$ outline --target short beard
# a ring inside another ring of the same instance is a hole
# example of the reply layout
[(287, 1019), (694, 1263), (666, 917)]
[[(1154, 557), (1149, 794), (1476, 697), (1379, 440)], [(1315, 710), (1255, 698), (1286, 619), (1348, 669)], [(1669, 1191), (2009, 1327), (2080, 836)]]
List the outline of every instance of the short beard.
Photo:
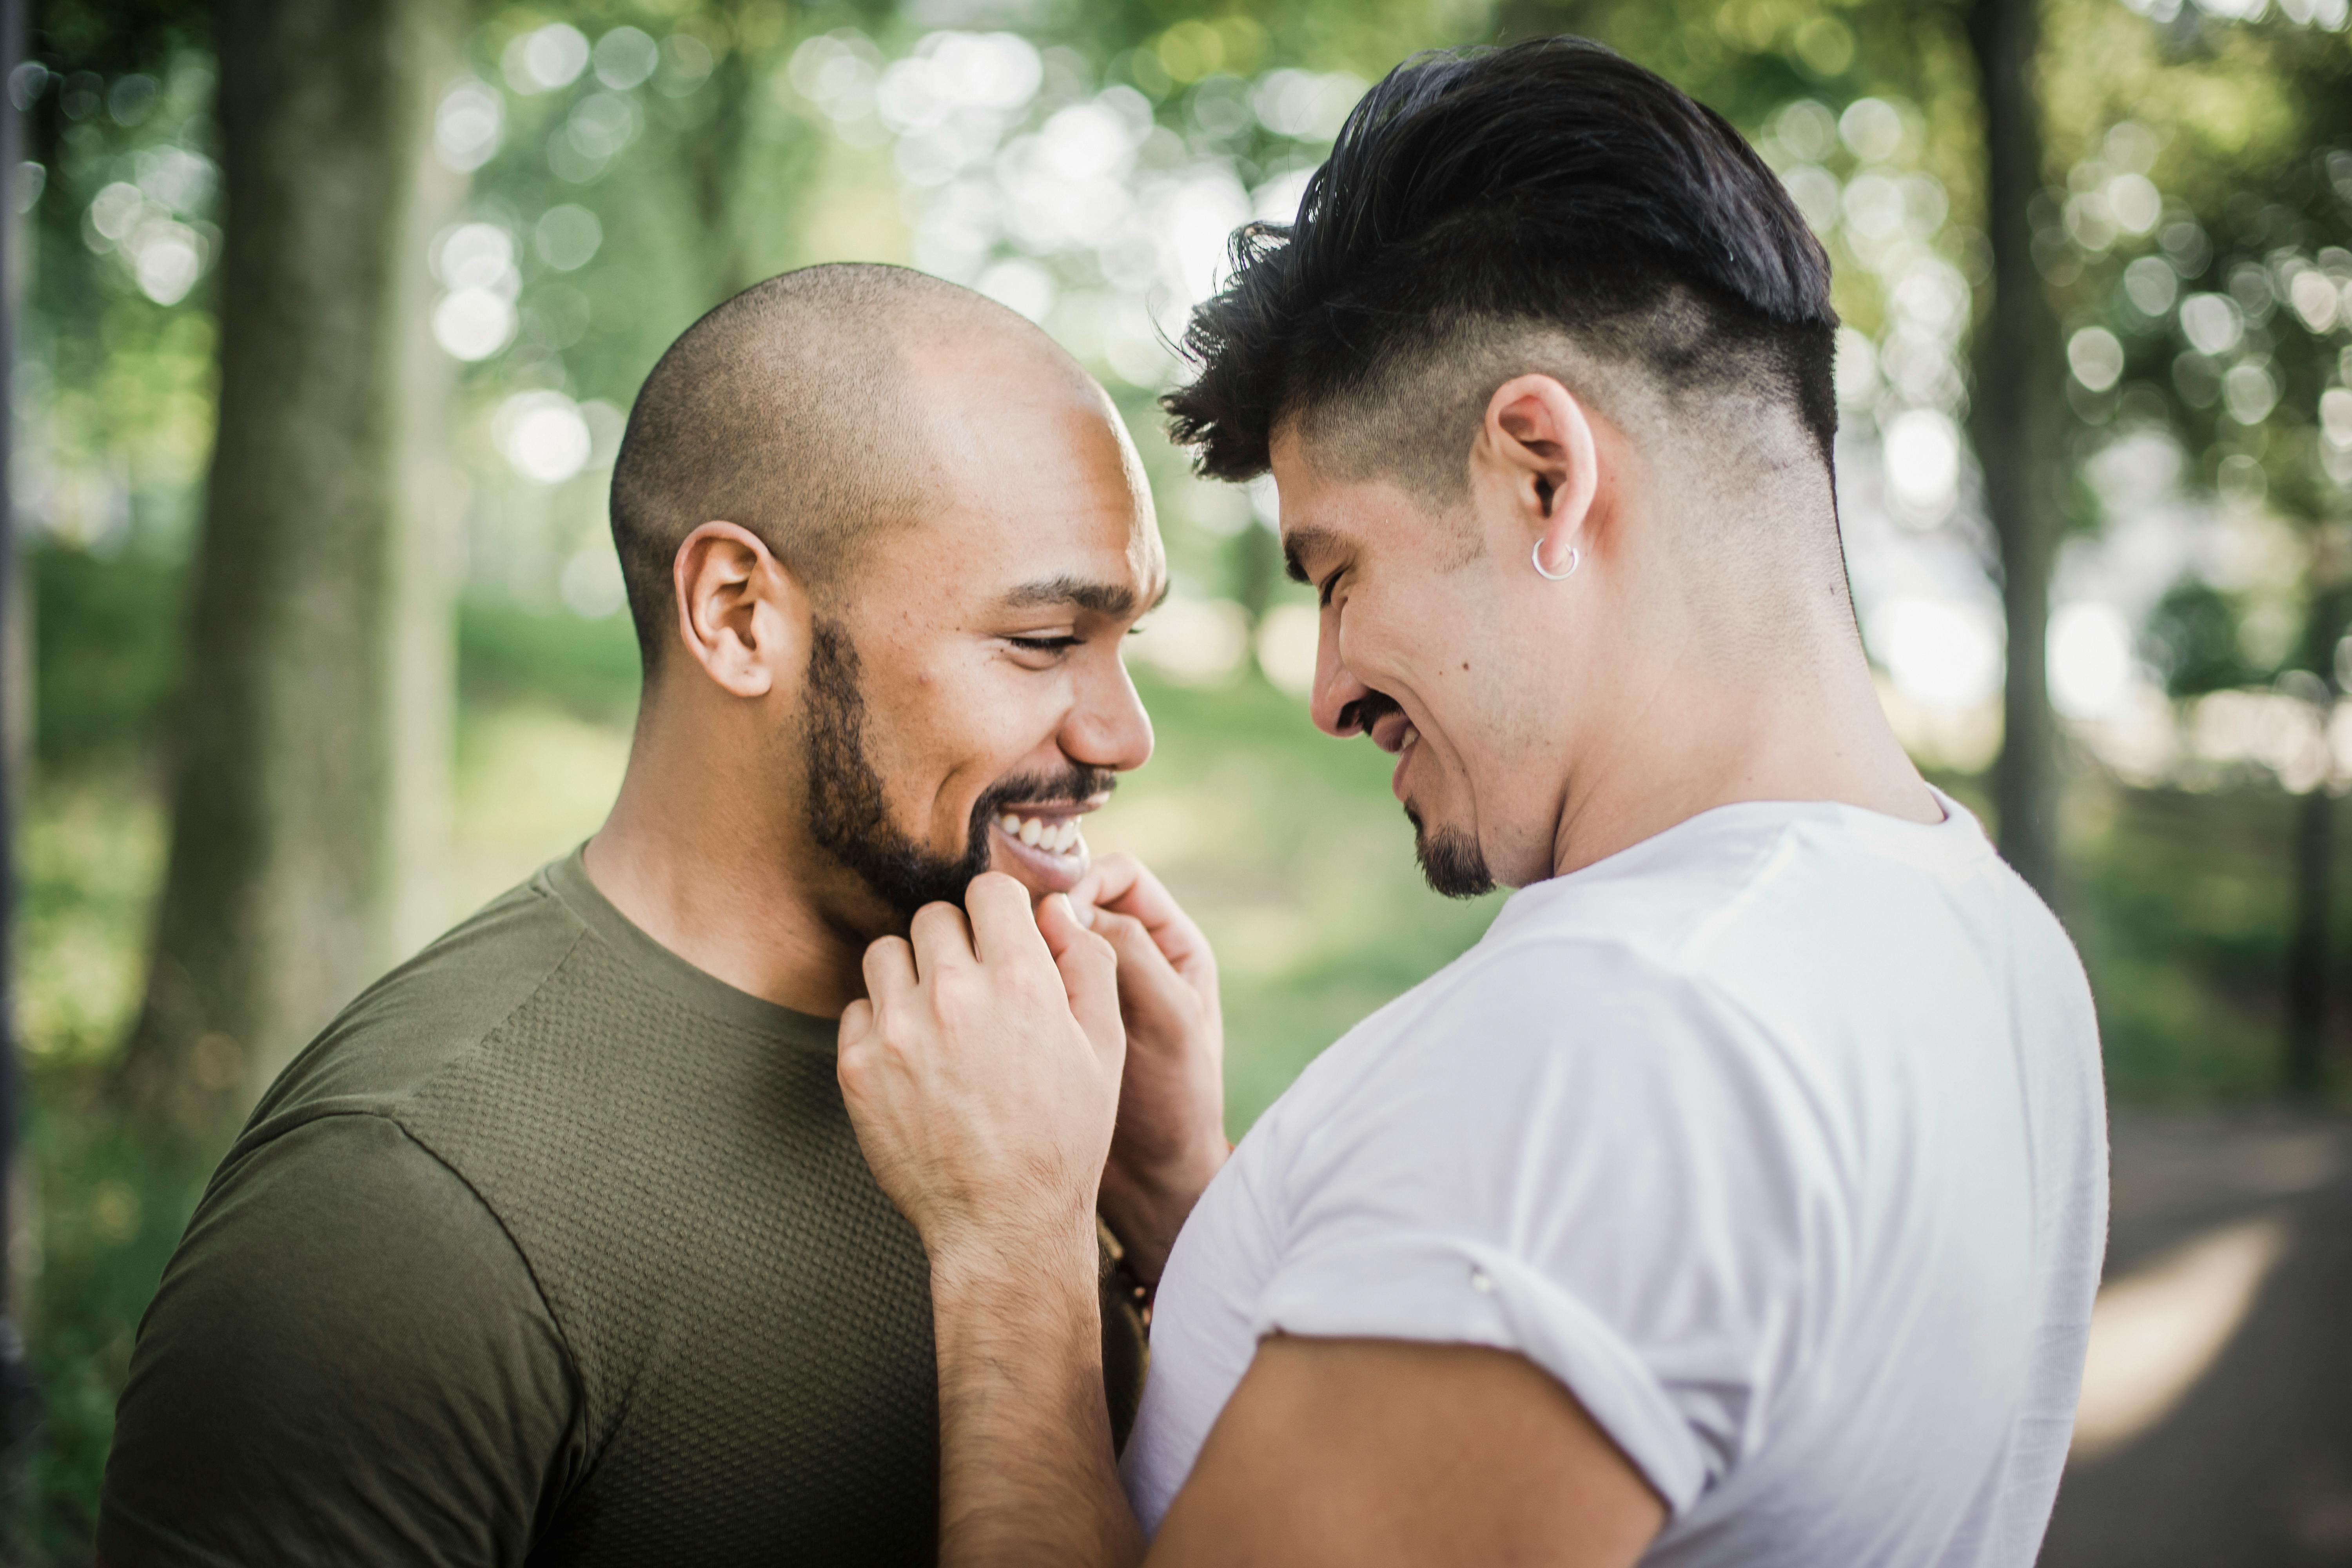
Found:
[(929, 902), (961, 903), (971, 880), (991, 868), (987, 826), (1010, 804), (1076, 803), (1108, 793), (1116, 777), (1106, 770), (1079, 767), (1055, 778), (1024, 774), (1001, 781), (980, 795), (967, 827), (966, 847), (959, 857), (934, 853), (898, 826), (888, 812), (882, 778), (866, 755), (863, 733), (866, 710), (858, 681), (859, 661), (853, 642), (837, 624), (817, 619), (814, 625), (805, 688), (804, 738), (808, 824), (813, 841), (856, 876), (905, 922)]
[(1415, 855), (1428, 886), (1444, 897), (1465, 900), (1479, 897), (1494, 890), (1496, 884), (1475, 837), (1459, 829), (1444, 826), (1432, 833), (1412, 805), (1406, 805), (1405, 812), (1415, 831)]

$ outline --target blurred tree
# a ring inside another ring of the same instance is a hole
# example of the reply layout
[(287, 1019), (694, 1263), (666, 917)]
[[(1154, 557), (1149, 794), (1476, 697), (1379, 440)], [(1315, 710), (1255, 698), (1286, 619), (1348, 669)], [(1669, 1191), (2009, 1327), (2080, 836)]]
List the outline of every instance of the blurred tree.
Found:
[(2047, 650), (2052, 577), (2059, 538), (2059, 396), (2062, 382), (2058, 323), (2032, 256), (2034, 231), (2029, 210), (2042, 191), (2044, 155), (2037, 89), (2040, 0), (1970, 0), (1966, 30), (1978, 74), (1985, 163), (1983, 204), (1992, 299), (1976, 324), (1970, 425), (1984, 478), (1986, 508), (2000, 544), (2006, 638), (2002, 747), (1994, 769), (1992, 794), (2002, 855), (2046, 899), (2055, 900), (2058, 863), (2057, 735), (2049, 697)]
[(436, 343), (428, 324), (434, 300), (428, 259), (435, 237), (457, 219), (471, 181), (441, 158), (427, 127), (435, 92), (457, 70), (466, 0), (407, 0), (394, 47), (409, 65), (409, 104), (400, 152), (411, 167), (412, 189), (393, 243), (394, 464), (392, 565), (387, 589), (391, 671), (385, 722), (392, 735), (386, 809), (391, 880), (388, 895), (389, 958), (412, 953), (447, 925), (457, 725), (457, 599), (464, 540), (460, 537), (466, 486), (449, 435), (457, 406), (458, 364)]
[(2266, 584), (2229, 591), (2193, 570), (2159, 599), (2143, 629), (2147, 649), (2175, 699), (2259, 686), (2283, 722), (2300, 710), (2303, 739), (2273, 764), (2296, 799), (2288, 849), (2292, 921), (2284, 981), (2284, 1081), (2307, 1092), (2325, 1077), (2331, 974), (2335, 791), (2344, 786), (2329, 738), (2343, 691), (2352, 498), (2352, 61), (2342, 0), (2297, 0), (2251, 16), (2171, 0), (2074, 0), (2052, 9), (2053, 166), (2034, 238), (2037, 258), (2066, 312), (2067, 395), (2082, 454), (2155, 430), (2180, 447), (2190, 488), (2213, 499), (2216, 532), (2273, 542), (2283, 572)]
[(402, 589), (405, 554), (402, 528), (402, 251), (415, 208), (429, 63), (460, 18), (446, 0), (376, 0), (327, 8), (289, 0), (226, 0), (216, 17), (222, 158), (229, 221), (221, 270), (222, 352), (218, 428), (190, 626), (187, 675), (176, 719), (172, 847), (144, 1005), (121, 1064), (122, 1090), (151, 1119), (205, 1131), (240, 1109), (304, 1040), (384, 965), (393, 946)]

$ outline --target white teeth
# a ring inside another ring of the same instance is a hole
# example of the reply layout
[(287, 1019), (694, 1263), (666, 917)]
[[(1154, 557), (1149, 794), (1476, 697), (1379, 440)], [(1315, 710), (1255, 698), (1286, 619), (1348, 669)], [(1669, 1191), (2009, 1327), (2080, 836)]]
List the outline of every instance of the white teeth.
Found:
[(1400, 752), (1415, 742), (1419, 738), (1417, 729), (1408, 723), (1402, 732), (1399, 748)]
[(1028, 847), (1056, 855), (1085, 854), (1085, 842), (1076, 818), (1065, 818), (1057, 821), (1043, 818), (1024, 817), (1008, 811), (993, 820), (1000, 830)]

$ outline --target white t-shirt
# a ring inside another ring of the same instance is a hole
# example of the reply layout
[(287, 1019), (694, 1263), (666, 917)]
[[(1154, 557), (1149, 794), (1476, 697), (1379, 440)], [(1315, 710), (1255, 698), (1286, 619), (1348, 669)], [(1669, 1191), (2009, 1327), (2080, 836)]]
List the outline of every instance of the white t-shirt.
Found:
[(1666, 1500), (1672, 1517), (1643, 1563), (1749, 1568), (2024, 1568), (2034, 1561), (2065, 1457), (2106, 1228), (2105, 1135), (2096, 1027), (2084, 976), (2063, 931), (1958, 805), (1939, 795), (1948, 820), (1928, 826), (1832, 804), (1751, 803), (1711, 810), (1591, 868), (1517, 892), (1471, 952), (1349, 1033), (1265, 1114), (1204, 1194), (1175, 1246), (1155, 1308), (1150, 1376), (1122, 1469), (1139, 1518), (1154, 1531), (1263, 1336), (1275, 1332), (1465, 1343), (1515, 1350), (1560, 1379)]

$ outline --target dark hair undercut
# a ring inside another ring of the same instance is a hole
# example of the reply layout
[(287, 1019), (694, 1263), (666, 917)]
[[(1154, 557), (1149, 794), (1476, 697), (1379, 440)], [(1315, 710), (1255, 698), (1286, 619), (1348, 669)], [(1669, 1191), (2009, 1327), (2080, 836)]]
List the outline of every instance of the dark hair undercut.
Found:
[(1487, 51), (1419, 56), (1392, 70), (1353, 110), (1290, 225), (1254, 224), (1235, 232), (1230, 285), (1194, 313), (1182, 345), (1200, 373), (1163, 399), (1173, 434), (1208, 477), (1242, 480), (1266, 470), (1275, 427), (1285, 419), (1374, 412), (1361, 433), (1368, 461), (1445, 491), (1465, 483), (1469, 443), (1495, 386), (1540, 363), (1523, 363), (1538, 333), (1645, 373), (1671, 396), (1720, 390), (1791, 412), (1828, 463), (1837, 420), (1831, 369), (1835, 327), (1827, 257), (1778, 179), (1726, 121), (1657, 76), (1587, 40), (1561, 37)]

